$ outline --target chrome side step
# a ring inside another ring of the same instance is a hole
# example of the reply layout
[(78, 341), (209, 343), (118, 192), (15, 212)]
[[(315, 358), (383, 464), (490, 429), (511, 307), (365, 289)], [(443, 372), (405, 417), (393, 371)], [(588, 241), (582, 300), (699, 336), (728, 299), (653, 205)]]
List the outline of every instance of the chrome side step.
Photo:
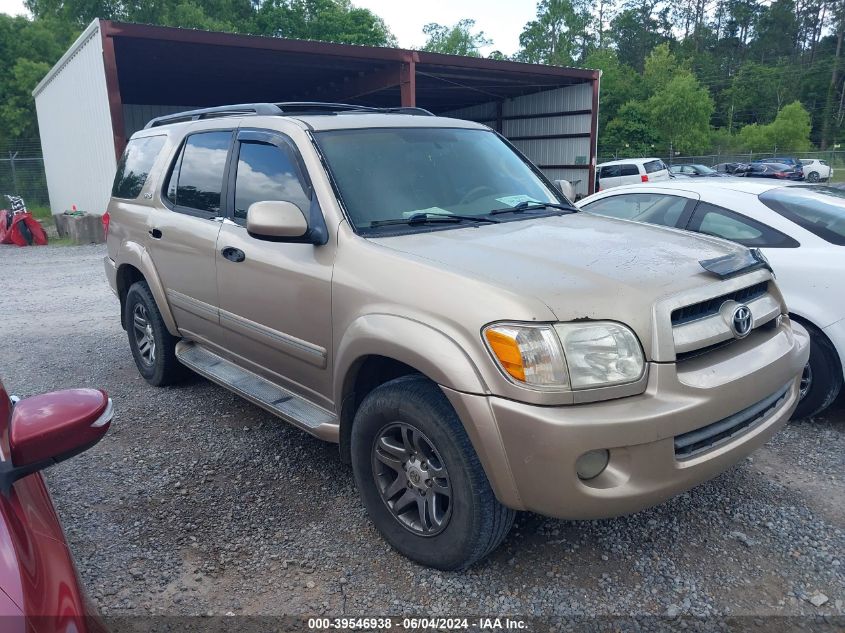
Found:
[(322, 439), (329, 441), (338, 441), (339, 422), (334, 414), (248, 370), (242, 368), (201, 346), (193, 342), (183, 340), (177, 344), (175, 354), (179, 361), (197, 373), (230, 390), (277, 416)]

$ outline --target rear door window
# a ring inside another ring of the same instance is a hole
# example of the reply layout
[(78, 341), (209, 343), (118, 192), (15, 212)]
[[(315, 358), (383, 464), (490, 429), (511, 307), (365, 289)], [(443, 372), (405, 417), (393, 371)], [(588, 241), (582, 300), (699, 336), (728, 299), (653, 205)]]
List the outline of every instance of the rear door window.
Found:
[(686, 221), (685, 212), (688, 205), (693, 203), (686, 197), (662, 194), (634, 193), (609, 196), (583, 206), (585, 211), (611, 217), (674, 227), (679, 226), (682, 220)]
[(600, 178), (604, 178), (617, 177), (621, 175), (621, 170), (619, 165), (610, 165), (608, 166), (603, 166), (600, 171)]
[(638, 169), (637, 165), (633, 164), (622, 164), (621, 167), (621, 176), (635, 176), (640, 175), (639, 169)]
[(792, 238), (762, 223), (709, 203), (701, 202), (696, 208), (690, 221), (688, 228), (694, 231), (709, 235), (727, 239), (749, 247), (790, 248), (799, 246), (798, 242)]
[(164, 144), (166, 136), (161, 135), (133, 139), (129, 141), (118, 165), (113, 185), (112, 196), (125, 199), (134, 199), (139, 196), (156, 159)]
[(179, 156), (172, 167), (165, 196), (174, 206), (176, 211), (191, 213), (196, 211), (199, 216), (220, 215), (223, 179), (233, 132), (227, 130), (196, 133), (187, 137)]

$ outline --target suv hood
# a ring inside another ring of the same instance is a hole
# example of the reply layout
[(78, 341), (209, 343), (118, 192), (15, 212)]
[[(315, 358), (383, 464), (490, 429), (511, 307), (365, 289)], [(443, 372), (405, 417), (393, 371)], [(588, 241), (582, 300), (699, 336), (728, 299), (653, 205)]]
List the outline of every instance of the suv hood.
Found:
[(657, 299), (696, 287), (719, 283), (719, 279), (702, 268), (698, 261), (743, 252), (746, 248), (723, 240), (650, 225), (579, 213), (470, 227), (374, 239), (380, 245), (435, 262), (451, 271), (474, 277), (490, 285), (539, 299), (562, 321), (581, 319), (611, 319), (626, 323), (638, 330), (650, 325), (653, 305)]

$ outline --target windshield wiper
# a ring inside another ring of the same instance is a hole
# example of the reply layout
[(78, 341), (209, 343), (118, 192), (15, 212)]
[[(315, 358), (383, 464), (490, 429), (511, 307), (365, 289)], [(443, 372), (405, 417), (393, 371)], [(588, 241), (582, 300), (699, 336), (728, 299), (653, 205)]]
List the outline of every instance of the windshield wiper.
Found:
[(579, 209), (569, 204), (555, 203), (531, 203), (524, 201), (512, 207), (507, 207), (493, 210), (487, 215), (495, 215), (509, 213), (522, 213), (526, 211), (541, 210), (547, 208), (552, 208), (573, 213), (579, 212)]
[(461, 215), (446, 213), (420, 212), (412, 215), (406, 218), (398, 218), (372, 221), (369, 226), (371, 228), (383, 226), (408, 224), (407, 225), (446, 223), (459, 223), (468, 221), (475, 222), (500, 223), (498, 220), (482, 216)]

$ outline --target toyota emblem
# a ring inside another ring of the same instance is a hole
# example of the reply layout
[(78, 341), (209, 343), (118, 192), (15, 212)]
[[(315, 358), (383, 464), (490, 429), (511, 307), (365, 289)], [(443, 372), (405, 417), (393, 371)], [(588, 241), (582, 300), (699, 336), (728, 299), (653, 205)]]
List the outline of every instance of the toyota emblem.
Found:
[(739, 305), (734, 309), (730, 324), (732, 330), (736, 338), (740, 339), (746, 337), (750, 332), (752, 328), (752, 314), (747, 305)]

